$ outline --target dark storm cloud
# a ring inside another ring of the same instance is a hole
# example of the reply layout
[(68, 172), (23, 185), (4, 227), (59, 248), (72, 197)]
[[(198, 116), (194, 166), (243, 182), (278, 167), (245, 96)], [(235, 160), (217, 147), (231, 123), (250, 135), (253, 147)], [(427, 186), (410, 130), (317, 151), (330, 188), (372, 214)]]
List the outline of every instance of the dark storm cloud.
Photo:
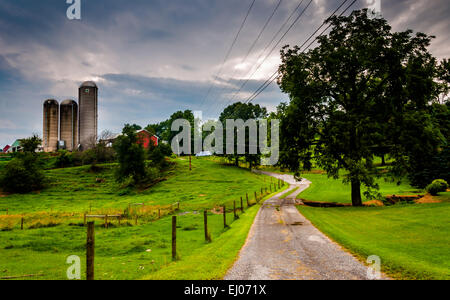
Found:
[[(203, 110), (206, 117), (217, 117), (225, 105), (229, 103), (258, 56), (299, 2), (295, 0), (284, 0), (245, 64), (241, 61), (279, 0), (257, 0), (238, 41), (222, 71), (216, 79), (224, 57), (252, 0), (82, 0), (82, 21), (66, 19), (66, 0), (0, 0), (0, 146), (41, 130), (43, 100), (47, 98), (62, 100), (68, 98), (76, 99), (78, 85), (85, 80), (96, 80), (99, 86), (99, 129), (108, 129), (118, 132), (124, 123), (138, 123), (142, 125), (163, 120), (176, 110), (184, 109)], [(430, 50), (439, 58), (450, 57), (448, 35), (450, 6), (448, 0), (382, 0), (382, 14), (392, 25), (394, 30), (405, 30), (409, 28), (436, 36)], [(235, 99), (246, 100), (277, 67), (279, 48), (284, 44), (300, 44), (341, 2), (333, 0), (314, 0), (299, 23), (291, 31)], [(255, 101), (273, 110), (280, 101), (288, 100), (273, 83)], [(362, 8), (366, 0), (359, 0), (354, 8)], [(213, 87), (209, 97), (204, 99), (212, 83)]]

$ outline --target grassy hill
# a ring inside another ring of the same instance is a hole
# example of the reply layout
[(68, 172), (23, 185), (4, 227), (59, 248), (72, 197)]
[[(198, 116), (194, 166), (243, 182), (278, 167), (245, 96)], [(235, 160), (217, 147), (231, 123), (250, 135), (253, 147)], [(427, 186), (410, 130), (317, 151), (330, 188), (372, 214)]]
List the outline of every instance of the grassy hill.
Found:
[[(0, 198), (0, 258), (1, 277), (31, 274), (43, 275), (37, 279), (66, 279), (66, 271), (69, 265), (65, 263), (68, 256), (77, 255), (81, 258), (82, 276), (85, 272), (85, 253), (86, 229), (83, 225), (83, 215), (91, 205), (93, 214), (124, 212), (130, 203), (145, 203), (147, 211), (142, 212), (137, 225), (132, 220), (123, 220), (120, 228), (116, 221), (111, 221), (110, 228), (105, 230), (102, 219), (96, 222), (96, 279), (139, 279), (157, 274), (157, 278), (179, 278), (195, 272), (197, 279), (219, 279), (233, 263), (246, 238), (258, 206), (247, 209), (238, 221), (233, 223), (233, 212), (227, 212), (228, 229), (223, 229), (223, 215), (209, 211), (208, 221), (213, 243), (207, 244), (204, 239), (202, 212), (224, 204), (231, 208), (233, 202), (248, 193), (253, 201), (253, 192), (267, 186), (269, 181), (266, 176), (254, 174), (246, 170), (203, 159), (193, 159), (193, 171), (189, 172), (187, 160), (178, 159), (175, 166), (165, 175), (166, 180), (145, 191), (131, 191), (118, 188), (113, 178), (114, 165), (102, 165), (102, 170), (97, 173), (90, 172), (88, 167), (71, 168), (46, 171), (47, 176), (51, 179), (51, 185), (38, 193), (23, 195), (10, 195)], [(171, 211), (165, 211), (161, 219), (155, 218), (156, 208), (169, 206), (180, 201), (180, 211), (175, 212), (178, 216), (177, 250), (179, 262), (173, 263), (171, 259)], [(221, 257), (220, 265), (212, 262), (198, 269), (199, 254), (210, 253)], [(20, 231), (20, 219), (25, 215), (25, 229)], [(6, 208), (10, 210), (8, 216), (1, 210)], [(171, 272), (162, 272), (169, 265)]]

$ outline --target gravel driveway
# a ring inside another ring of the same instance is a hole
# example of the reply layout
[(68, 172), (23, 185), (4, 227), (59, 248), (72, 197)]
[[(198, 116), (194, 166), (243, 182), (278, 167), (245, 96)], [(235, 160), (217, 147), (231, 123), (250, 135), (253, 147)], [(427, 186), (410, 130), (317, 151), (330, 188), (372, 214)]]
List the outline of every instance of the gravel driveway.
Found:
[[(281, 175), (265, 172), (261, 172), (276, 178), (280, 178), (290, 184), (289, 189), (266, 201), (258, 212), (246, 243), (241, 252), (238, 260), (225, 276), (224, 280), (367, 280), (367, 268), (351, 255), (344, 251), (340, 246), (333, 242), (312, 225), (297, 209), (294, 205), (295, 197), (301, 192), (308, 188), (311, 183), (306, 180), (298, 182), (290, 175)], [(299, 186), (298, 191), (284, 199), (278, 199), (284, 194)]]

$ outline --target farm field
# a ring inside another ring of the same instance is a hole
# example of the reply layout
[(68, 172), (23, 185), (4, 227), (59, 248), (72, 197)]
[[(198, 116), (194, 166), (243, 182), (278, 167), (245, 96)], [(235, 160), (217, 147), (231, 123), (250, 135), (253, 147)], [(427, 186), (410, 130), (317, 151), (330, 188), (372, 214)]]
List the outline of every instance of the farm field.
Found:
[(122, 211), (131, 203), (142, 203), (148, 205), (169, 205), (180, 202), (183, 209), (199, 209), (210, 208), (226, 204), (230, 205), (232, 200), (238, 200), (247, 191), (252, 198), (254, 192), (269, 185), (268, 176), (258, 175), (244, 169), (222, 164), (205, 159), (192, 159), (193, 171), (189, 173), (188, 160), (177, 158), (175, 166), (166, 173), (166, 180), (145, 191), (139, 192), (119, 188), (114, 179), (114, 164), (101, 165), (102, 170), (97, 173), (89, 172), (89, 166), (50, 170), (45, 172), (51, 182), (49, 187), (39, 192), (24, 195), (16, 194), (0, 199), (0, 209), (9, 208), (10, 214), (19, 214), (39, 212), (76, 212), (81, 213), (90, 210), (98, 212)]
[[(78, 255), (81, 259), (82, 277), (85, 271), (85, 255), (86, 229), (83, 225), (83, 215), (91, 206), (92, 214), (111, 214), (123, 212), (130, 203), (145, 203), (145, 209), (136, 207), (135, 214), (139, 215), (138, 226), (133, 220), (123, 220), (120, 228), (115, 220), (111, 220), (108, 229), (104, 228), (102, 219), (96, 222), (95, 279), (141, 279), (145, 277), (172, 279), (189, 276), (191, 270), (197, 279), (220, 279), (235, 259), (245, 240), (259, 205), (246, 209), (237, 221), (233, 222), (232, 204), (248, 192), (252, 202), (255, 189), (268, 186), (268, 177), (252, 173), (247, 170), (224, 165), (204, 159), (193, 159), (193, 171), (189, 172), (187, 160), (177, 159), (176, 164), (166, 175), (167, 180), (159, 183), (148, 190), (140, 192), (118, 189), (113, 179), (113, 165), (103, 165), (100, 173), (90, 173), (88, 167), (71, 168), (46, 171), (47, 175), (52, 178), (53, 184), (39, 193), (24, 195), (9, 195), (0, 199), (0, 277), (16, 276), (32, 274), (37, 276), (30, 279), (66, 279), (66, 271), (69, 266), (66, 262), (67, 256)], [(208, 244), (204, 242), (203, 219), (203, 210), (215, 208), (225, 204), (228, 208), (227, 223), (231, 226), (225, 230), (223, 224), (223, 216), (220, 211), (208, 213), (208, 226), (213, 242)], [(171, 257), (171, 216), (174, 212), (177, 216), (177, 247), (178, 261), (173, 263)], [(200, 271), (197, 267), (197, 263), (204, 253), (209, 253), (210, 262), (203, 265)], [(174, 211), (167, 208), (180, 201), (180, 211)], [(24, 230), (20, 230), (20, 217), (25, 216)], [(157, 218), (157, 208), (163, 208), (162, 219)], [(210, 261), (215, 256), (220, 262)], [(7, 207), (10, 215), (4, 214)], [(96, 178), (103, 179), (97, 184)], [(171, 271), (165, 272), (167, 266)]]

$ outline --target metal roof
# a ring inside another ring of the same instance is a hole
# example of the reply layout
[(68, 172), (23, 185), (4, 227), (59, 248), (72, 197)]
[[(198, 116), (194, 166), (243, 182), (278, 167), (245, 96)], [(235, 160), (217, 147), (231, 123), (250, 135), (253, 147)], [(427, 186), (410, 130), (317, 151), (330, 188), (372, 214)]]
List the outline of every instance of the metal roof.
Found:
[(95, 82), (91, 81), (86, 81), (82, 83), (80, 87), (80, 88), (85, 87), (92, 87), (97, 88), (97, 86)]
[(69, 99), (62, 101), (60, 105), (62, 106), (63, 105), (70, 105), (77, 104), (76, 101)]
[(49, 104), (47, 105), (54, 104), (58, 105), (58, 101), (54, 99), (48, 99), (44, 101), (44, 104)]

